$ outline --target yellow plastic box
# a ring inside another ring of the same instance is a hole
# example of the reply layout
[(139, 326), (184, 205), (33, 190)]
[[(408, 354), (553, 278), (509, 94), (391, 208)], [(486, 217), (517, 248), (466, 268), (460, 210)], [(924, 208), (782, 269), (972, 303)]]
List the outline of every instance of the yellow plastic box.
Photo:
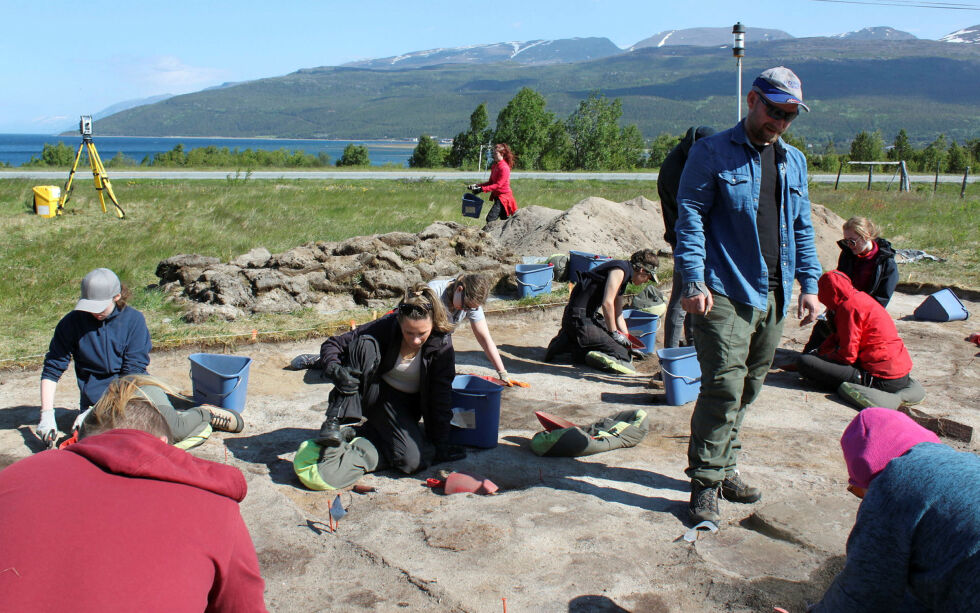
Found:
[(57, 186), (33, 186), (34, 198), (34, 207), (37, 215), (47, 218), (51, 218), (56, 216), (61, 192), (61, 188)]

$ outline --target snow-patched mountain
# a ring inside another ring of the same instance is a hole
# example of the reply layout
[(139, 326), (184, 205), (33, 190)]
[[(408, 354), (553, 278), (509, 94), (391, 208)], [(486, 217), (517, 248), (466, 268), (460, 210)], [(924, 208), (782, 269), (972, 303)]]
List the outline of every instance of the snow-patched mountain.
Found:
[(867, 27), (860, 30), (833, 35), (830, 37), (853, 40), (875, 40), (879, 41), (888, 40), (915, 40), (917, 37), (909, 33), (885, 26)]
[(980, 44), (980, 25), (976, 25), (962, 29), (944, 36), (939, 39), (942, 42), (976, 44)]
[(552, 40), (536, 40), (520, 42), (507, 42), (451, 48), (443, 48), (412, 52), (390, 57), (350, 62), (343, 65), (350, 67), (373, 68), (412, 68), (442, 64), (482, 64), (509, 61), (525, 64), (551, 64), (575, 62), (602, 58), (624, 52), (607, 38), (590, 37)]
[[(662, 31), (631, 46), (628, 50), (632, 51), (640, 48), (687, 45), (692, 46), (730, 46), (733, 38), (731, 28), (720, 28), (702, 27), (677, 30)], [(783, 30), (747, 27), (745, 35), (746, 45), (756, 42), (782, 40), (795, 38)]]

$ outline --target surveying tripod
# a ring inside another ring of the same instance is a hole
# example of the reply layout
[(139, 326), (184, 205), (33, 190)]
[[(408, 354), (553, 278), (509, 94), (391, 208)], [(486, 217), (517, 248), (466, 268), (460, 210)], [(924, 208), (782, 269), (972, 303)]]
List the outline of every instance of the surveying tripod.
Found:
[(73, 178), (79, 164), (83, 149), (87, 152), (94, 179), (95, 187), (98, 193), (103, 214), (107, 211), (104, 194), (106, 192), (114, 205), (118, 218), (125, 218), (125, 214), (113, 192), (110, 181), (102, 161), (95, 146), (92, 136), (92, 116), (81, 116), (80, 120), (79, 129), (82, 136), (82, 141), (79, 146), (67, 180), (58, 202), (57, 215), (62, 214), (71, 194)]

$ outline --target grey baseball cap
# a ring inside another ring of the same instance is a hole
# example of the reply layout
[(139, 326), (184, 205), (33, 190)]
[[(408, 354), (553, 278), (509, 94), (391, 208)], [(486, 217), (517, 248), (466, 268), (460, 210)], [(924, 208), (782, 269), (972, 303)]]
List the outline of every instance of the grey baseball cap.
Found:
[(792, 70), (782, 66), (778, 66), (767, 70), (761, 73), (752, 84), (752, 88), (762, 95), (771, 102), (779, 104), (796, 104), (805, 111), (810, 112), (808, 106), (803, 103), (802, 85), (800, 80)]
[(100, 313), (108, 308), (115, 296), (121, 293), (121, 284), (115, 273), (107, 268), (98, 268), (87, 274), (81, 282), (81, 294), (74, 310), (79, 310), (91, 313)]

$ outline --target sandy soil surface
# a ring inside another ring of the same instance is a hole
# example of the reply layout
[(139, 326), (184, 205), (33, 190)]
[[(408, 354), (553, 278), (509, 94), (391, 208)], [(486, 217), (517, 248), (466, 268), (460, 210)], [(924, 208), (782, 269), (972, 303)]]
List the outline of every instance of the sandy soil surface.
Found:
[[(502, 611), (505, 598), (508, 611), (771, 611), (774, 603), (796, 612), (818, 598), (842, 564), (846, 538), (859, 502), (845, 491), (846, 473), (837, 440), (856, 412), (830, 395), (809, 388), (792, 373), (773, 370), (745, 422), (741, 467), (747, 480), (764, 488), (764, 499), (750, 506), (723, 502), (721, 531), (684, 542), (689, 484), (683, 473), (692, 404), (668, 407), (662, 393), (645, 385), (657, 367), (655, 357), (640, 363), (644, 376), (611, 376), (577, 366), (542, 364), (543, 347), (558, 328), (559, 309), (489, 314), (490, 327), (512, 375), (532, 385), (503, 391), (499, 447), (471, 451), (467, 459), (407, 477), (383, 471), (360, 481), (376, 489), (369, 494), (340, 493), (349, 513), (334, 534), (326, 530), (327, 508), (334, 495), (304, 490), (292, 472), (291, 459), (300, 442), (315, 435), (329, 387), (312, 374), (282, 370), (294, 354), (316, 350), (317, 343), (259, 344), (239, 348), (235, 353), (252, 357), (244, 433), (214, 435), (193, 454), (238, 467), (246, 476), (250, 491), (241, 508), (259, 554), (270, 611)], [(889, 308), (913, 356), (915, 375), (929, 392), (920, 409), (980, 428), (980, 373), (977, 347), (964, 339), (977, 328), (973, 320), (939, 324), (913, 321), (910, 314), (925, 297), (896, 294)], [(532, 412), (543, 409), (583, 424), (622, 410), (642, 407), (651, 412), (651, 431), (639, 446), (579, 459), (538, 458), (527, 447), (538, 427)], [(0, 467), (39, 450), (31, 429), (37, 418), (39, 369), (0, 373)], [(501, 487), (496, 496), (440, 495), (424, 487), (424, 479), (441, 470), (460, 469), (485, 475)], [(152, 354), (151, 373), (189, 388), (187, 350)], [(493, 374), (467, 327), (455, 334), (459, 373)], [(71, 427), (77, 400), (74, 378), (69, 372), (59, 385), (57, 417), (62, 429)], [(777, 364), (801, 348), (810, 331), (788, 320)], [(961, 449), (979, 451), (977, 437), (968, 444), (946, 441)], [(980, 314), (980, 303), (966, 302), (969, 311)]]

